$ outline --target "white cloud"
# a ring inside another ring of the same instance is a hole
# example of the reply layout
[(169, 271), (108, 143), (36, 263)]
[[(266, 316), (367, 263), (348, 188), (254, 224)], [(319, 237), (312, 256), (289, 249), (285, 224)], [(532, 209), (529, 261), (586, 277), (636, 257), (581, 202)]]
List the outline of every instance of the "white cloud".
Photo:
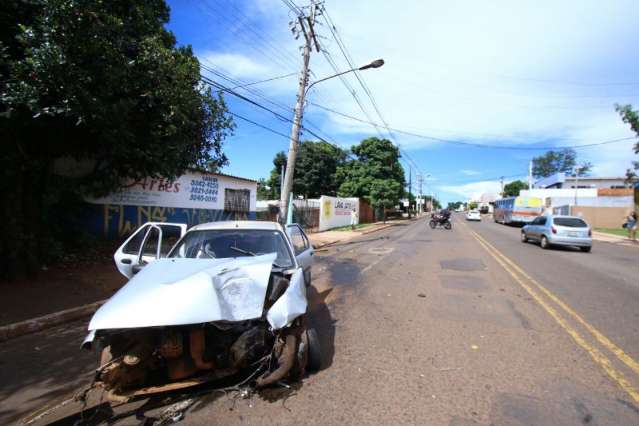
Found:
[[(636, 18), (639, 14), (639, 2), (632, 0), (609, 2), (582, 0), (519, 2), (500, 0), (487, 3), (453, 0), (447, 2), (419, 1), (397, 3), (385, 0), (327, 1), (326, 6), (357, 66), (382, 56), (387, 63), (381, 68), (361, 72), (389, 124), (394, 127), (446, 139), (462, 139), (477, 143), (514, 145), (545, 141), (545, 145), (576, 145), (630, 136), (630, 132), (614, 111), (614, 103), (639, 103), (639, 85), (606, 85), (612, 83), (631, 81), (639, 72), (639, 60), (623, 40), (636, 40), (639, 36)], [(288, 28), (291, 15), (283, 4), (269, 0), (249, 0), (244, 5), (248, 15), (262, 26), (257, 31), (265, 34), (265, 40), (241, 41), (245, 35), (239, 32), (228, 49), (234, 53), (208, 52), (204, 57), (237, 78), (255, 80), (293, 71), (299, 62), (299, 40), (294, 40)], [(632, 153), (629, 142), (579, 150), (580, 158), (593, 162), (595, 174), (622, 174), (631, 161)], [(368, 120), (338, 78), (319, 83), (309, 95), (308, 100)], [(330, 135), (346, 139), (376, 132), (372, 127), (309, 106), (306, 115)], [(326, 25), (317, 25), (321, 46), (329, 51), (342, 71), (347, 66)], [(311, 59), (312, 80), (334, 73), (321, 53), (314, 52)], [(294, 101), (297, 86), (293, 80), (279, 81), (266, 89)], [(441, 142), (396, 134), (404, 149), (421, 149)], [(358, 82), (351, 73), (345, 77), (358, 92), (372, 119), (379, 120)], [(474, 164), (460, 164), (455, 168), (472, 171)], [(480, 183), (449, 187), (468, 193), (467, 186)], [(503, 158), (515, 158), (515, 153), (508, 152)]]
[(270, 67), (260, 62), (255, 61), (249, 57), (239, 53), (224, 53), (208, 51), (198, 54), (198, 57), (205, 65), (212, 66), (235, 78), (242, 79), (246, 78), (255, 79), (266, 78), (272, 74)]
[[(539, 79), (605, 82), (626, 80), (639, 69), (638, 63), (632, 64), (633, 74), (618, 66), (626, 55), (617, 41), (636, 33), (632, 28), (634, 11), (639, 13), (639, 3), (629, 1), (606, 5), (593, 1), (541, 2), (519, 3), (504, 1), (489, 4), (463, 1), (439, 2), (416, 2), (400, 7), (391, 2), (380, 0), (366, 3), (328, 1), (327, 7), (357, 63), (383, 56), (387, 63), (382, 69), (362, 72), (390, 125), (444, 138), (462, 138), (506, 144), (527, 143), (553, 137), (567, 137), (572, 144), (585, 143), (579, 131), (602, 112), (613, 110), (612, 103), (632, 100), (628, 92), (636, 94), (639, 90), (626, 87), (590, 87), (571, 84), (557, 84), (526, 80), (518, 77), (530, 77)], [(363, 115), (337, 80), (321, 89), (338, 98), (336, 105), (358, 116)], [(327, 40), (328, 48), (339, 58), (339, 50)], [(604, 139), (626, 134), (622, 132), (605, 133)], [(404, 145), (423, 145), (419, 140), (402, 141)], [(619, 118), (610, 113), (608, 120), (619, 122)], [(358, 82), (350, 76), (349, 80), (355, 88)]]
[(459, 171), (461, 172), (460, 173), (467, 176), (472, 176), (479, 175), (482, 173), (479, 171), (468, 169), (463, 169)]
[(469, 183), (461, 185), (446, 185), (438, 187), (441, 191), (462, 196), (465, 200), (478, 198), (483, 193), (499, 194), (501, 190), (501, 186), (500, 182), (494, 181), (480, 181), (478, 182)]

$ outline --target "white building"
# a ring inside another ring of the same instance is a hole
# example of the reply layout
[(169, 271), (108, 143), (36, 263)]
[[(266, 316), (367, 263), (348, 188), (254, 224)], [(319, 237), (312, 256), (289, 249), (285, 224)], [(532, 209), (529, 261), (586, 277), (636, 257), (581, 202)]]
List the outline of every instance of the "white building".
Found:
[[(566, 173), (561, 172), (539, 180), (534, 183), (533, 188), (537, 188), (548, 189), (553, 188), (557, 189), (576, 188), (574, 187), (583, 188), (623, 189), (627, 187), (625, 183), (625, 177), (608, 177), (586, 176), (577, 178), (572, 176), (566, 175)], [(639, 182), (639, 178), (635, 178), (635, 182)]]

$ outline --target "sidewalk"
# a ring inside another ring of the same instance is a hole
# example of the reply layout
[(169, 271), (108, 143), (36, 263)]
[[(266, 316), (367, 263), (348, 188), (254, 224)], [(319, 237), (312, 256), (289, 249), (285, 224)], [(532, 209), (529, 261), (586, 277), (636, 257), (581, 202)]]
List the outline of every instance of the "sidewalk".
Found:
[(598, 231), (593, 231), (592, 236), (593, 240), (598, 241), (606, 242), (619, 245), (636, 247), (639, 248), (639, 240), (634, 242), (625, 237)]
[(413, 220), (418, 219), (416, 218), (404, 219), (383, 222), (376, 222), (360, 229), (353, 230), (330, 230), (316, 233), (308, 234), (311, 243), (316, 249), (331, 245), (336, 243), (349, 241), (359, 236), (364, 235), (394, 226), (406, 223)]

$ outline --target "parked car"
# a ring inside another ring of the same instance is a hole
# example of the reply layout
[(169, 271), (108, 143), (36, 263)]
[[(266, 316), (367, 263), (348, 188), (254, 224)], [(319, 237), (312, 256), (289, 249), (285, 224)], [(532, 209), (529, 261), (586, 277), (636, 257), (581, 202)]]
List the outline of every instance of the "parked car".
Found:
[(481, 221), (481, 215), (479, 211), (477, 210), (470, 210), (466, 215), (466, 220), (469, 221)]
[(538, 241), (544, 250), (554, 245), (569, 246), (574, 246), (585, 252), (590, 252), (592, 247), (592, 235), (590, 226), (581, 218), (572, 216), (564, 216), (547, 215), (537, 217), (529, 224), (523, 227), (521, 231), (521, 241), (525, 243), (529, 241)]
[[(306, 288), (310, 284), (313, 249), (299, 225), (282, 226), (273, 222), (240, 221), (207, 223), (190, 228), (179, 224), (147, 223), (131, 236), (116, 252), (114, 257), (119, 270), (131, 280), (95, 313), (89, 324), (89, 333), (83, 344), (84, 348), (94, 348), (100, 355), (94, 384), (105, 389), (110, 400), (122, 402), (152, 394), (176, 390), (218, 380), (233, 380), (259, 388), (285, 380), (299, 380), (305, 371), (319, 368), (320, 358), (317, 333), (308, 326)], [(175, 245), (169, 236), (181, 235)]]

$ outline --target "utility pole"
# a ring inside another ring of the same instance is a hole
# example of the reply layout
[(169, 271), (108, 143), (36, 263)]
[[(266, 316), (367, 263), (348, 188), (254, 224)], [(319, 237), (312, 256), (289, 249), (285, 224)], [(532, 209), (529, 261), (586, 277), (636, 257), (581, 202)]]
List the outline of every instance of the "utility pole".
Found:
[(310, 56), (313, 43), (319, 53), (319, 45), (315, 36), (314, 28), (316, 9), (315, 3), (311, 0), (311, 4), (309, 16), (298, 16), (298, 22), (301, 31), (304, 37), (303, 56), (303, 66), (301, 71), (297, 99), (294, 112), (294, 116), (285, 175), (280, 200), (280, 222), (285, 223), (288, 211), (288, 205), (293, 183), (296, 157), (299, 140), (299, 136), (303, 115), (306, 90), (308, 84)]
[(528, 188), (530, 191), (533, 187), (532, 178), (532, 174), (533, 164), (532, 159), (529, 163), (528, 183)]
[(500, 179), (501, 189), (501, 194), (500, 194), (503, 199), (504, 197), (504, 177), (503, 175)]
[(574, 205), (577, 206), (578, 204), (578, 192), (579, 178), (579, 174), (580, 170), (578, 165), (576, 168), (575, 166), (575, 190)]
[(409, 165), (409, 183), (408, 202), (408, 217), (410, 220), (411, 216), (411, 209), (410, 211), (411, 206), (410, 199), (411, 201), (412, 189), (412, 168), (410, 164)]
[(423, 213), (423, 197), (422, 188), (423, 180), (423, 176), (420, 172), (417, 176), (418, 180), (419, 196), (420, 203), (419, 204), (419, 210), (418, 208), (419, 213)]

